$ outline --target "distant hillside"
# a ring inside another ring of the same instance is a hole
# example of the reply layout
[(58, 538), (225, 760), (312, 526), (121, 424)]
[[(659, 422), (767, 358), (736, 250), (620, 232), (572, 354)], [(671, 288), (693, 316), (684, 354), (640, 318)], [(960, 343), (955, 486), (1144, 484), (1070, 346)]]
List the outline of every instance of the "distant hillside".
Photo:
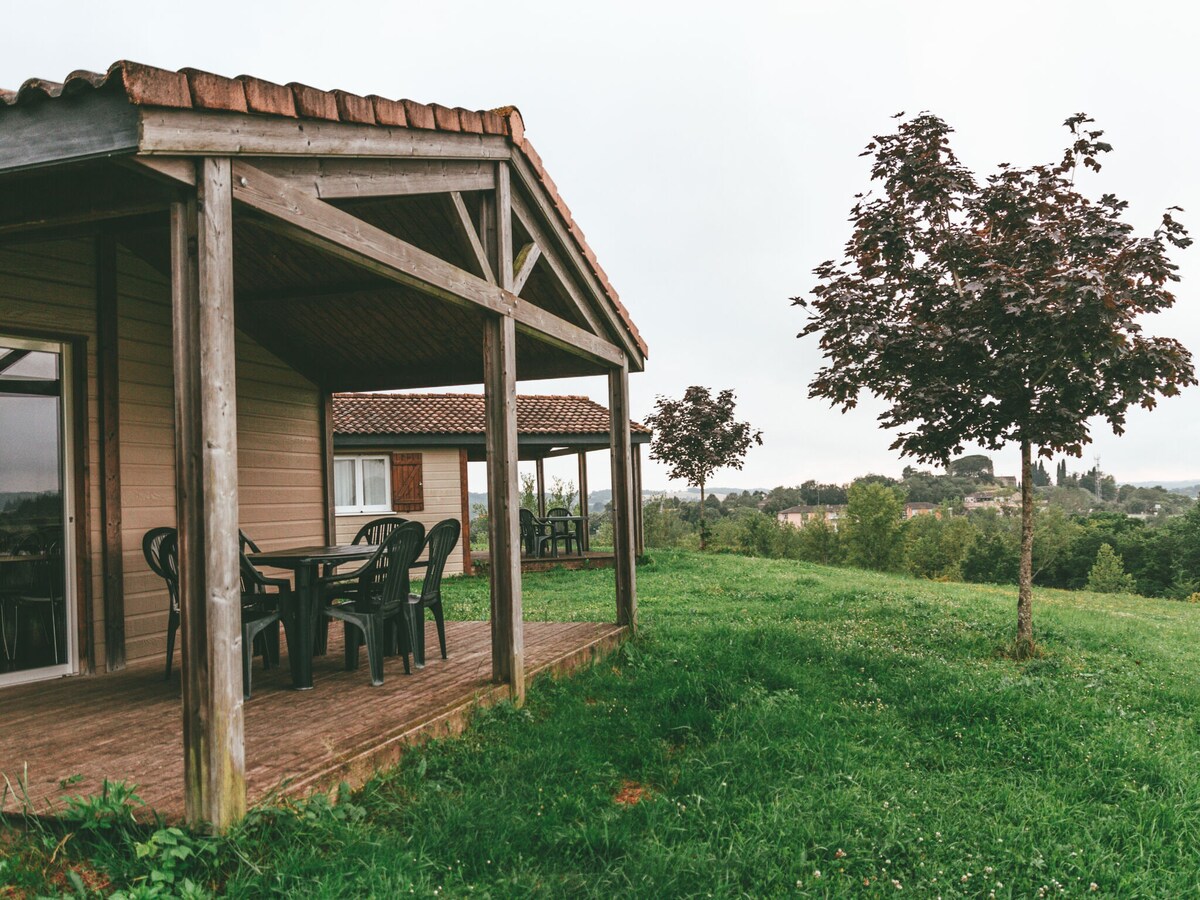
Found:
[(1177, 481), (1158, 481), (1128, 482), (1135, 487), (1162, 487), (1171, 492), (1180, 494), (1195, 498), (1200, 496), (1200, 479)]
[[(669, 490), (654, 490), (644, 489), (642, 493), (644, 499), (649, 499), (664, 496), (695, 501), (699, 500), (699, 489)], [(589, 510), (596, 512), (602, 512), (613, 496), (610, 489), (589, 492)], [(745, 490), (767, 493), (765, 489), (757, 488), (746, 489), (718, 487), (706, 490), (706, 496), (713, 496), (720, 500), (732, 493), (741, 493)], [(470, 492), (468, 496), (470, 506), (483, 505), (486, 509), (487, 503), (487, 493)]]

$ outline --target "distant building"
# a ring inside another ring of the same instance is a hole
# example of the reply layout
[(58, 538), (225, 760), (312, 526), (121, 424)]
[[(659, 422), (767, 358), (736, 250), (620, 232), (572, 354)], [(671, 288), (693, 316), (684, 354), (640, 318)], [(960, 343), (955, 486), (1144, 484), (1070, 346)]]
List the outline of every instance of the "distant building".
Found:
[(939, 508), (937, 504), (926, 502), (910, 502), (905, 504), (904, 519), (911, 519), (923, 515), (934, 515), (940, 517)]
[(963, 500), (964, 509), (968, 511), (978, 509), (993, 509), (1016, 508), (1021, 504), (1013, 495), (1002, 494), (995, 491), (980, 491), (966, 495)]
[(1018, 483), (1016, 476), (1006, 475), (1008, 476), (994, 476), (994, 482), (999, 485), (1007, 487), (1016, 487)]
[(783, 524), (788, 524), (801, 528), (813, 521), (821, 518), (836, 530), (840, 520), (844, 518), (846, 511), (846, 505), (817, 506), (813, 505), (801, 505), (786, 509), (777, 514), (777, 520)]

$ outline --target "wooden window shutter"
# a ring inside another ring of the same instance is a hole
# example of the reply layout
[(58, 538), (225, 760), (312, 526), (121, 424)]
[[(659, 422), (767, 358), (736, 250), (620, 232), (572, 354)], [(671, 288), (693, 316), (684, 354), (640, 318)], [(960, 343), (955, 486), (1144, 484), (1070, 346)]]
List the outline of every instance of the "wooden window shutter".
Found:
[(392, 457), (392, 500), (393, 510), (397, 512), (415, 512), (424, 510), (423, 487), (423, 455), (418, 452), (393, 452)]

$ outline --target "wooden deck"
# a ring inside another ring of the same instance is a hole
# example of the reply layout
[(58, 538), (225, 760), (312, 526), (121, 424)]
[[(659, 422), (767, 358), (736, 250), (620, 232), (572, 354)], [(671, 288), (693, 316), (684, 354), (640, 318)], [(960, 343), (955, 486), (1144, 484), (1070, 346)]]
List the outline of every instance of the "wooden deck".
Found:
[[(343, 671), (340, 630), (332, 628), (330, 653), (314, 661), (314, 690), (303, 692), (291, 691), (285, 653), (282, 667), (265, 673), (256, 660), (252, 697), (245, 705), (245, 749), (249, 801), (255, 804), (276, 788), (290, 795), (334, 788), (343, 781), (359, 786), (378, 768), (394, 762), (409, 744), (462, 731), (472, 710), (507, 697), (507, 688), (491, 684), (490, 630), (487, 622), (447, 622), (449, 660), (440, 660), (433, 623), (428, 623), (427, 647), (432, 650), (426, 667), (405, 677), (400, 658), (387, 658), (384, 686), (371, 688), (364, 653), (358, 672)], [(110, 675), (61, 679), (0, 690), (0, 771), (14, 786), (22, 782), (34, 812), (53, 814), (63, 794), (97, 793), (104, 778), (137, 784), (140, 798), (170, 820), (183, 817), (181, 703), (178, 667), (170, 683), (164, 682), (160, 659)], [(626, 630), (613, 624), (526, 622), (524, 629), (527, 681), (540, 674), (563, 672), (584, 664), (619, 644)], [(3, 812), (18, 811), (21, 801), (10, 794), (4, 800)], [(84, 778), (64, 791), (58, 782), (76, 774)]]
[[(561, 568), (573, 570), (595, 568), (610, 568), (614, 567), (615, 555), (610, 551), (587, 551), (582, 553), (552, 557), (534, 557), (522, 555), (522, 572), (538, 572)], [(472, 551), (472, 564), (477, 574), (486, 573), (490, 562), (488, 551)]]

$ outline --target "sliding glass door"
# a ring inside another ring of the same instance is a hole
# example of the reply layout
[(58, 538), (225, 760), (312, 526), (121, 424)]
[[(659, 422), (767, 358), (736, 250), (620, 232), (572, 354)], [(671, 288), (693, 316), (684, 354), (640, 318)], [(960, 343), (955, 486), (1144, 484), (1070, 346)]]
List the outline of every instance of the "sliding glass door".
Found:
[(73, 529), (71, 525), (71, 462), (69, 350), (67, 345), (0, 336), (0, 685), (73, 673), (76, 658), (73, 577)]

